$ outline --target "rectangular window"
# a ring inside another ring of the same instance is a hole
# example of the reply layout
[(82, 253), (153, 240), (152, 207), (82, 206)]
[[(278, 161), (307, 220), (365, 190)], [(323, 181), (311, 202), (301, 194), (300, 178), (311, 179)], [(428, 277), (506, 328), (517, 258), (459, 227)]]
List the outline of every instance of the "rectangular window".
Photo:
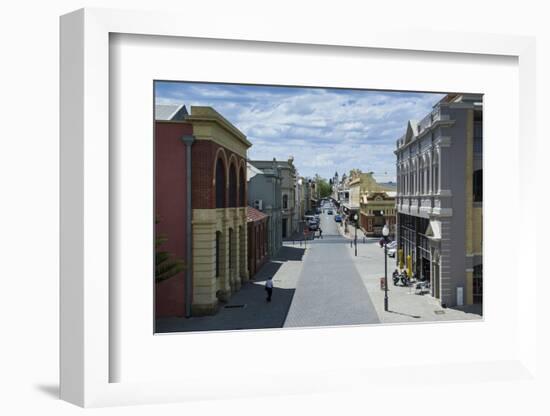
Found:
[(473, 181), (473, 190), (474, 202), (482, 202), (482, 170), (480, 169), (481, 170), (477, 170), (474, 172)]
[(483, 289), (482, 280), (482, 265), (478, 265), (474, 267), (473, 280), (473, 302), (476, 304), (481, 304), (482, 302)]
[(220, 232), (216, 232), (215, 252), (216, 266), (216, 277), (220, 277), (220, 240), (221, 234)]

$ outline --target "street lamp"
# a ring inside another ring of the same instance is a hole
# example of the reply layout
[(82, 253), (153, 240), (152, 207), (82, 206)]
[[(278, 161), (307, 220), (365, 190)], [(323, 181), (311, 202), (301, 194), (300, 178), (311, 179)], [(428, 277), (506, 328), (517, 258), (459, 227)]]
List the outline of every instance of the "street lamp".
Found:
[(387, 241), (389, 233), (389, 229), (386, 222), (383, 228), (382, 233), (384, 240), (384, 254), (385, 266), (384, 287), (385, 292), (384, 301), (384, 310), (388, 312), (388, 292), (387, 271)]
[(355, 225), (355, 236), (354, 240), (355, 248), (355, 256), (357, 256), (357, 233), (358, 217), (357, 213), (355, 213), (353, 219), (354, 217)]

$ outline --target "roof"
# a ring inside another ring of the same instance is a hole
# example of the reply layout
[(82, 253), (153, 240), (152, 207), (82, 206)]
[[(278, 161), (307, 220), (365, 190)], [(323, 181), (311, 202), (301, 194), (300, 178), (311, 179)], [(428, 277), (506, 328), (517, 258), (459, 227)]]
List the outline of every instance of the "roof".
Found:
[(188, 113), (185, 105), (181, 104), (155, 104), (155, 120), (164, 120), (162, 121), (171, 120), (169, 121), (178, 120), (183, 120)]
[(268, 216), (260, 211), (252, 207), (248, 206), (247, 207), (247, 222), (255, 222), (260, 221), (267, 218)]
[(186, 117), (186, 120), (194, 124), (195, 129), (195, 123), (200, 126), (204, 126), (213, 123), (230, 133), (231, 135), (242, 143), (248, 148), (252, 146), (252, 143), (247, 140), (246, 135), (242, 132), (213, 108), (208, 106), (191, 106), (191, 114)]
[(261, 174), (263, 175), (264, 173), (263, 171), (257, 168), (251, 164), (249, 163), (247, 163), (247, 180), (249, 180), (255, 176)]

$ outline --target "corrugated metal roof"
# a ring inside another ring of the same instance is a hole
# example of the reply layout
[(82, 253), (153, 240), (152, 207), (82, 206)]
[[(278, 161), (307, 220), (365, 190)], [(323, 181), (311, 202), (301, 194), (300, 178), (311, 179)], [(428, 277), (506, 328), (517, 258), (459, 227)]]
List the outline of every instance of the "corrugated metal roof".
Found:
[(188, 114), (186, 109), (183, 104), (178, 105), (176, 104), (155, 104), (155, 120), (183, 120), (186, 114)]
[(247, 222), (254, 222), (262, 220), (268, 217), (267, 215), (256, 209), (252, 207), (248, 206), (247, 207)]

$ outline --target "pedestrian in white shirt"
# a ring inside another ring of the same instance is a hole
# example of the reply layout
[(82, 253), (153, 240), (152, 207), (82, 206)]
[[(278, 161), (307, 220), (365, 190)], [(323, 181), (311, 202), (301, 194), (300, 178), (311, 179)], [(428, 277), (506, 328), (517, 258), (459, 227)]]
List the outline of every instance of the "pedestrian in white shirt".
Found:
[(266, 300), (267, 302), (271, 302), (272, 295), (273, 289), (273, 281), (271, 275), (266, 282), (265, 285), (265, 289), (267, 292), (267, 296)]

